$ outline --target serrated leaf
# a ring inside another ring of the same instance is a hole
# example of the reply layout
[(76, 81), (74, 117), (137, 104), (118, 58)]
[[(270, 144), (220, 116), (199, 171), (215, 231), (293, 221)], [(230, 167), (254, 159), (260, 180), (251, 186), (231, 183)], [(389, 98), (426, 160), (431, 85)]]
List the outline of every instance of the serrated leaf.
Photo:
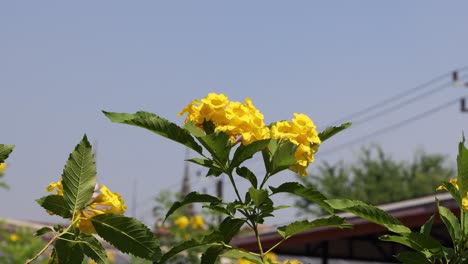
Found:
[(53, 229), (49, 227), (43, 227), (39, 229), (34, 233), (34, 236), (41, 236), (50, 232), (53, 232)]
[(55, 252), (57, 253), (58, 263), (77, 264), (81, 264), (84, 258), (84, 254), (78, 242), (74, 242), (74, 238), (72, 234), (66, 233), (61, 236), (56, 240), (55, 245)]
[(181, 201), (176, 201), (171, 207), (167, 213), (164, 221), (175, 211), (179, 208), (185, 205), (193, 203), (219, 203), (222, 201), (218, 198), (207, 194), (201, 194), (197, 192), (191, 192)]
[(404, 264), (423, 264), (427, 263), (428, 264), (432, 263), (431, 261), (426, 258), (423, 254), (416, 252), (402, 252), (395, 256), (396, 258)]
[(464, 146), (465, 141), (464, 134), (461, 142), (459, 142), (458, 149), (459, 147), (457, 158), (458, 178), (457, 183), (459, 187), (459, 193), (463, 195), (467, 193), (468, 191), (468, 149)]
[(215, 132), (215, 133), (207, 135), (201, 137), (197, 137), (198, 140), (206, 149), (218, 163), (222, 166), (226, 164), (229, 158), (229, 154), (232, 147), (232, 145), (229, 139), (229, 135), (223, 132)]
[(307, 187), (296, 182), (288, 182), (283, 184), (276, 188), (270, 186), (271, 191), (272, 189), (272, 194), (283, 193), (287, 193), (294, 194), (316, 204), (331, 214), (333, 214), (333, 208), (327, 203), (324, 201), (328, 199), (313, 186), (307, 186)]
[(389, 230), (396, 233), (402, 234), (407, 233), (411, 233), (411, 230), (394, 217), (386, 212), (374, 206), (369, 205), (359, 201), (343, 199), (333, 199), (325, 201), (334, 209), (352, 213), (371, 222), (381, 225), (385, 227)]
[[(298, 146), (295, 144), (288, 141), (283, 140), (278, 143), (276, 150), (272, 152), (271, 161), (270, 167), (271, 171), (269, 171), (270, 175), (276, 174), (277, 173), (288, 168), (296, 163), (295, 152)], [(269, 141), (273, 142), (274, 140)]]
[(15, 147), (15, 145), (12, 145), (0, 144), (0, 163), (3, 163), (9, 156)]
[(242, 250), (233, 248), (234, 249), (228, 249), (223, 252), (222, 256), (228, 258), (237, 259), (241, 259), (249, 261), (255, 264), (263, 264), (262, 260), (258, 257), (253, 255), (250, 253), (243, 251)]
[(267, 200), (268, 196), (268, 191), (263, 189), (259, 190), (256, 189), (252, 187), (250, 187), (248, 191), (252, 200), (257, 207), (259, 207)]
[(106, 264), (107, 262), (107, 258), (106, 251), (99, 241), (93, 236), (91, 235), (87, 235), (81, 234), (80, 239), (80, 245), (85, 255), (86, 255), (93, 260), (98, 264)]
[(215, 264), (218, 257), (222, 252), (223, 251), (223, 247), (219, 245), (215, 245), (210, 247), (202, 254), (201, 260), (201, 264)]
[(258, 185), (257, 179), (254, 173), (246, 167), (239, 167), (241, 168), (236, 168), (236, 173), (243, 178), (247, 179), (251, 184), (254, 188), (257, 188), (257, 183)]
[(338, 126), (334, 126), (326, 128), (325, 130), (319, 133), (319, 137), (321, 141), (322, 142), (323, 142), (331, 137), (347, 128), (348, 128), (353, 124), (350, 122), (346, 123), (345, 123)]
[(454, 244), (457, 244), (458, 242), (461, 238), (461, 228), (460, 223), (458, 219), (448, 208), (441, 206), (437, 199), (437, 204), (440, 217), (447, 229), (452, 240)]
[(155, 114), (142, 111), (137, 112), (134, 114), (122, 113), (110, 112), (102, 111), (112, 122), (131, 125), (144, 128), (149, 130), (157, 134), (177, 142), (186, 146), (192, 149), (201, 154), (202, 154), (202, 148), (194, 139), (189, 133), (188, 131), (171, 122), (166, 119), (159, 116)]
[(48, 195), (36, 200), (36, 202), (50, 213), (61, 216), (62, 217), (68, 219), (72, 217), (72, 214), (69, 208), (66, 204), (63, 196), (59, 195)]
[(94, 191), (96, 183), (96, 168), (92, 148), (86, 136), (86, 134), (70, 155), (68, 160), (64, 168), (62, 177), (63, 189), (63, 196), (66, 205), (72, 213), (82, 209), (89, 203)]
[(166, 263), (166, 261), (181, 252), (188, 249), (198, 247), (203, 245), (205, 245), (193, 239), (191, 240), (184, 241), (178, 244), (177, 244), (164, 254), (162, 256), (160, 260), (155, 262), (155, 263), (159, 264)]
[(159, 260), (161, 256), (161, 251), (159, 247), (159, 242), (147, 226), (135, 219), (116, 214), (102, 214), (90, 218), (91, 221), (98, 235), (124, 253), (129, 253), (136, 256), (153, 261)]
[(434, 215), (432, 215), (425, 223), (425, 224), (421, 226), (420, 231), (420, 233), (425, 235), (429, 236), (432, 230), (433, 221)]
[(310, 221), (305, 220), (303, 221), (297, 221), (292, 223), (285, 226), (278, 227), (277, 231), (283, 238), (287, 239), (296, 234), (318, 227), (327, 227), (350, 228), (352, 227), (344, 218), (336, 216), (331, 216), (327, 218), (321, 218)]
[(231, 170), (237, 167), (245, 161), (253, 157), (254, 154), (265, 149), (268, 146), (271, 139), (263, 139), (265, 140), (261, 140), (255, 141), (250, 144), (243, 146), (245, 145), (240, 145), (236, 150), (232, 159), (230, 167), (231, 167)]

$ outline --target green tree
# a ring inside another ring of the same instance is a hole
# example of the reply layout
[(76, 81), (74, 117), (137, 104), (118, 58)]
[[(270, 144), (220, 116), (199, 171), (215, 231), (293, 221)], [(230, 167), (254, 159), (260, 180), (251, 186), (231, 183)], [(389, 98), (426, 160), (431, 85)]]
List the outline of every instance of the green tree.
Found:
[[(454, 166), (448, 164), (447, 157), (439, 154), (428, 154), (423, 151), (417, 151), (411, 161), (399, 161), (395, 160), (385, 153), (379, 145), (372, 145), (362, 148), (355, 161), (348, 164), (341, 161), (334, 165), (325, 162), (319, 165), (316, 173), (299, 178), (305, 185), (314, 185), (329, 198), (350, 198), (373, 204), (381, 204), (433, 194), (439, 183), (455, 176)], [(316, 214), (324, 213), (311, 203), (305, 200), (296, 199), (296, 204), (301, 210), (301, 214), (315, 213)]]

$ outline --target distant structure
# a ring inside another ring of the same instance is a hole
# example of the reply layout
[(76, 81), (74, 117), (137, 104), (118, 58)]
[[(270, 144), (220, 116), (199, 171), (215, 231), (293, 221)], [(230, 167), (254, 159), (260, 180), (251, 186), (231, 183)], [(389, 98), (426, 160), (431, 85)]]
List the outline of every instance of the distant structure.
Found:
[[(181, 198), (185, 198), (191, 191), (190, 177), (189, 172), (189, 162), (186, 161), (185, 163), (183, 179), (182, 178), (181, 194)], [(193, 204), (188, 204), (183, 210), (184, 214), (190, 217), (194, 215), (194, 211)], [(189, 159), (189, 149), (186, 149), (185, 161)]]

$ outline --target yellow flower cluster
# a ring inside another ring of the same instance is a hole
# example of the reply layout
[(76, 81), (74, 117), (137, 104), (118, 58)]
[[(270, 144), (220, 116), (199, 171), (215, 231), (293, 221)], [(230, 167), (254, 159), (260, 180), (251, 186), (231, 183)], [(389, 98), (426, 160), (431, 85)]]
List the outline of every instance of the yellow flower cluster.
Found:
[[(101, 185), (99, 194), (91, 201), (85, 209), (77, 212), (74, 218), (79, 216), (81, 220), (78, 220), (77, 225), (82, 232), (88, 234), (92, 234), (96, 232), (93, 226), (91, 221), (89, 219), (94, 216), (107, 213), (124, 214), (127, 207), (124, 202), (120, 194), (112, 192), (104, 185)], [(63, 195), (63, 187), (61, 179), (60, 181), (56, 183), (52, 182), (46, 189), (46, 191), (51, 192), (56, 189), (56, 195)]]
[(205, 122), (212, 122), (215, 126), (215, 131), (223, 131), (229, 135), (232, 144), (237, 140), (241, 140), (242, 144), (246, 145), (258, 140), (269, 138), (269, 130), (264, 123), (264, 116), (252, 103), (250, 98), (245, 99), (245, 103), (231, 101), (223, 94), (210, 93), (208, 96), (200, 100), (194, 100), (177, 115), (181, 116), (187, 112), (186, 123), (193, 122), (201, 128)]
[(297, 163), (289, 168), (303, 176), (308, 175), (306, 170), (310, 163), (314, 162), (314, 155), (321, 142), (314, 124), (312, 120), (307, 115), (303, 114), (294, 113), (294, 117), (291, 122), (287, 121), (281, 121), (274, 124), (271, 129), (271, 136), (272, 138), (288, 140), (298, 146), (295, 155)]
[(203, 217), (202, 217), (199, 215), (195, 215), (194, 217), (190, 219), (186, 216), (182, 216), (178, 218), (174, 221), (174, 224), (179, 227), (178, 228), (182, 229), (186, 229), (189, 225), (190, 224), (192, 229), (203, 229), (205, 224)]
[[(270, 252), (265, 255), (266, 261), (265, 263), (280, 264), (302, 264), (300, 261), (296, 260), (284, 260), (283, 262), (279, 262), (278, 259), (277, 255), (271, 252)], [(238, 264), (252, 264), (253, 262), (243, 259), (238, 259)]]
[[(461, 206), (464, 211), (468, 211), (468, 192), (466, 195), (462, 195), (462, 204)], [(457, 178), (452, 178), (451, 180), (450, 178), (450, 183), (457, 189), (455, 190), (459, 190), (459, 187), (457, 183)], [(436, 190), (447, 190), (444, 185), (440, 185)]]
[(0, 175), (3, 174), (7, 166), (6, 163), (0, 163)]
[(215, 126), (215, 130), (226, 132), (230, 137), (232, 144), (237, 140), (241, 140), (244, 146), (258, 140), (272, 138), (287, 140), (298, 145), (295, 155), (297, 164), (289, 168), (303, 176), (307, 174), (306, 170), (309, 164), (314, 161), (314, 154), (321, 142), (316, 127), (313, 122), (307, 115), (295, 113), (292, 121), (281, 121), (276, 123), (269, 129), (264, 123), (264, 116), (252, 103), (250, 98), (247, 98), (244, 103), (231, 101), (223, 94), (209, 93), (206, 97), (200, 100), (194, 100), (181, 111), (178, 116), (188, 113), (185, 122), (194, 122), (197, 126), (202, 127), (205, 122), (211, 121)]

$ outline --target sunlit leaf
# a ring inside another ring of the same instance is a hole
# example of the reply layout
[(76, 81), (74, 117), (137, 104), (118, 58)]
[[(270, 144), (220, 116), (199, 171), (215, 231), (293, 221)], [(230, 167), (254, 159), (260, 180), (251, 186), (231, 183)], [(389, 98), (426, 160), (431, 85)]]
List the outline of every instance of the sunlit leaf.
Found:
[(197, 137), (198, 141), (209, 151), (212, 156), (219, 164), (224, 166), (227, 162), (229, 158), (229, 154), (232, 146), (229, 140), (229, 135), (223, 132), (218, 132), (211, 134), (200, 137)]
[(404, 226), (401, 222), (391, 215), (384, 211), (374, 206), (366, 204), (360, 201), (351, 200), (343, 199), (333, 199), (325, 201), (334, 209), (352, 213), (369, 221), (383, 226), (389, 230), (393, 232), (402, 234), (405, 233), (410, 233), (411, 231), (408, 227)]
[[(269, 173), (272, 175), (277, 173), (288, 168), (296, 163), (295, 152), (298, 146), (295, 144), (288, 141), (280, 141), (277, 146), (274, 152), (272, 152), (271, 161), (271, 167)], [(274, 143), (274, 140), (269, 141)]]
[(319, 137), (321, 141), (322, 142), (323, 142), (331, 137), (347, 128), (348, 128), (353, 124), (350, 122), (346, 123), (345, 123), (338, 126), (334, 126), (326, 128), (325, 130), (319, 133)]
[(438, 201), (437, 200), (437, 204), (440, 217), (444, 224), (446, 226), (450, 236), (454, 244), (457, 244), (458, 242), (461, 238), (461, 228), (460, 223), (457, 217), (447, 208), (440, 205)]
[(262, 203), (266, 201), (268, 197), (268, 191), (263, 189), (259, 190), (256, 189), (250, 186), (249, 191), (248, 191), (252, 200), (257, 207), (259, 207), (263, 204)]
[(157, 134), (177, 142), (186, 146), (192, 149), (201, 154), (202, 152), (202, 148), (193, 138), (188, 131), (171, 122), (166, 119), (159, 116), (155, 114), (142, 111), (137, 112), (134, 114), (123, 113), (109, 112), (103, 111), (104, 114), (113, 122), (131, 125), (141, 127), (149, 130)]
[(263, 139), (265, 140), (261, 140), (255, 141), (250, 144), (244, 146), (244, 145), (239, 146), (236, 150), (232, 159), (231, 164), (231, 170), (237, 167), (245, 161), (253, 157), (254, 154), (265, 149), (268, 145), (271, 140), (272, 139)]
[(311, 229), (318, 227), (327, 227), (350, 228), (352, 227), (344, 218), (336, 216), (332, 216), (325, 218), (321, 218), (310, 221), (305, 220), (303, 221), (297, 221), (292, 223), (285, 226), (278, 227), (277, 231), (283, 238), (287, 239), (292, 236)]
[(307, 187), (296, 182), (288, 182), (281, 184), (278, 188), (270, 187), (271, 191), (272, 189), (272, 194), (283, 193), (287, 193), (294, 194), (316, 204), (331, 214), (333, 214), (333, 208), (327, 203), (324, 201), (328, 199), (313, 186), (307, 186)]
[(159, 260), (161, 256), (161, 251), (159, 247), (159, 242), (147, 226), (135, 219), (116, 214), (102, 214), (90, 218), (93, 225), (96, 230), (97, 234), (124, 253), (129, 253), (136, 256), (153, 261)]
[(85, 207), (89, 202), (93, 194), (96, 183), (96, 168), (92, 148), (86, 136), (86, 134), (70, 155), (68, 160), (64, 168), (62, 177), (63, 189), (63, 195), (66, 206), (70, 209), (70, 212), (75, 212)]
[(15, 145), (10, 145), (0, 144), (0, 163), (3, 163), (9, 156), (15, 147)]

